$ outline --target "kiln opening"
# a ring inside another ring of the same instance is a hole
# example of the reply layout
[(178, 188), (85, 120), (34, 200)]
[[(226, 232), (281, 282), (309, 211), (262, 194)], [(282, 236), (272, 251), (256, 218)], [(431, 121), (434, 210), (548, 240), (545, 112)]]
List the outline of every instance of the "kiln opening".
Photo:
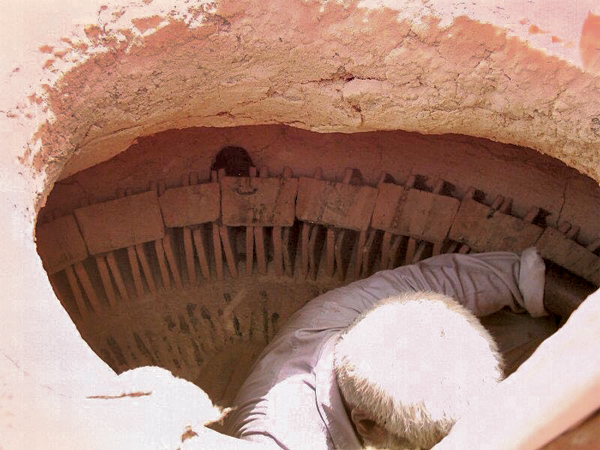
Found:
[(57, 182), (40, 217), (37, 229), (38, 250), (55, 291), (90, 347), (117, 372), (144, 365), (159, 365), (199, 385), (216, 404), (228, 407), (258, 354), (295, 310), (322, 292), (378, 271), (448, 252), (519, 251), (535, 244), (544, 258), (578, 277), (579, 282), (600, 285), (600, 228), (596, 205), (600, 206), (599, 185), (560, 162), (529, 149), (461, 135), (424, 135), (400, 131), (320, 134), (283, 126), (253, 126), (228, 128), (193, 128), (169, 131), (142, 138), (120, 155)]

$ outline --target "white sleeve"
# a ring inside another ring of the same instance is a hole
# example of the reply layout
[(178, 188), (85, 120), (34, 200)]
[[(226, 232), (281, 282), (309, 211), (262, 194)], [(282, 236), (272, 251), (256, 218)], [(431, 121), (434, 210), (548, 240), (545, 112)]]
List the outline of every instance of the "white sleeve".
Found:
[(523, 251), (522, 255), (508, 252), (493, 252), (474, 254), (443, 254), (429, 258), (419, 263), (379, 272), (370, 277), (330, 291), (314, 299), (294, 314), (284, 329), (290, 330), (309, 329), (315, 330), (336, 329), (340, 330), (351, 324), (359, 314), (369, 309), (380, 300), (409, 291), (433, 291), (443, 293), (452, 297), (478, 316), (488, 315), (507, 307), (516, 312), (528, 311), (532, 316), (546, 315), (543, 303), (545, 264), (534, 248)]
[(521, 255), (519, 277), (519, 288), (522, 294), (523, 300), (523, 307), (534, 317), (539, 317), (549, 315), (544, 306), (545, 264), (535, 248), (531, 247), (523, 251)]
[(534, 317), (546, 315), (543, 304), (545, 264), (534, 248), (528, 248), (520, 255), (507, 252), (494, 252), (464, 255), (458, 254), (448, 254), (430, 258), (418, 264), (397, 269), (397, 275), (411, 279), (414, 290), (430, 290), (444, 293), (454, 298), (478, 316), (488, 315), (508, 306), (515, 312), (527, 311)]

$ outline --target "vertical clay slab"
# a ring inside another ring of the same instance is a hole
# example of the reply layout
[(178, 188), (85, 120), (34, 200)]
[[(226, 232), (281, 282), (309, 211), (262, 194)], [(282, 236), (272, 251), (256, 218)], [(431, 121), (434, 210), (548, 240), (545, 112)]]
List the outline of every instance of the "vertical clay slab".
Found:
[(40, 225), (37, 229), (37, 235), (38, 251), (43, 262), (46, 270), (49, 274), (53, 274), (87, 258), (88, 252), (83, 238), (73, 215), (69, 215), (57, 219), (46, 224)]
[(457, 199), (414, 189), (406, 189), (401, 186), (389, 183), (384, 183), (379, 186), (379, 191), (371, 225), (373, 228), (389, 232), (398, 235), (403, 235), (436, 243), (441, 243), (446, 238), (461, 203)]
[(147, 192), (142, 194), (129, 196), (107, 202), (89, 206), (75, 210), (76, 217), (89, 250), (91, 254), (103, 253), (163, 238), (165, 234), (163, 222), (156, 192)]
[(449, 234), (449, 238), (456, 241), (467, 245), (476, 251), (508, 251), (519, 252), (535, 244), (542, 233), (542, 228), (519, 218), (500, 212), (493, 208), (482, 204), (471, 198), (463, 199)]
[(365, 231), (369, 226), (377, 195), (377, 189), (369, 186), (360, 186), (337, 182), (301, 177), (299, 184), (296, 208), (296, 215), (298, 219), (307, 222), (359, 231)]
[(298, 180), (294, 178), (233, 177), (224, 177), (220, 180), (222, 196), (222, 216), (223, 224), (230, 226), (292, 226), (295, 218), (295, 206), (298, 187)]
[(546, 258), (595, 284), (596, 286), (600, 286), (600, 257), (585, 248), (555, 229), (550, 228), (546, 228), (538, 241), (536, 245), (542, 257)]
[(215, 221), (219, 218), (220, 212), (220, 192), (218, 183), (208, 183), (196, 185), (186, 186), (177, 188), (167, 189), (164, 194), (159, 197), (159, 202), (165, 225), (168, 227), (180, 227), (196, 225)]

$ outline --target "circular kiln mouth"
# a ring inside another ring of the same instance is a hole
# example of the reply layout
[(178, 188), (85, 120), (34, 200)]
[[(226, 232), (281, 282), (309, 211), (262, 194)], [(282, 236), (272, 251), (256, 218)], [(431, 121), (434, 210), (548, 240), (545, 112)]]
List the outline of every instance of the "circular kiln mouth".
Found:
[[(199, 385), (218, 405), (229, 406), (255, 358), (293, 312), (322, 292), (381, 270), (419, 261), (433, 255), (452, 252), (519, 251), (535, 244), (542, 256), (598, 286), (600, 282), (599, 230), (588, 202), (599, 197), (596, 184), (558, 162), (530, 150), (462, 136), (427, 136), (402, 132), (322, 135), (283, 127), (242, 127), (230, 130), (196, 129), (168, 132), (141, 140), (125, 153), (59, 182), (50, 196), (37, 228), (38, 250), (57, 295), (91, 347), (117, 372), (145, 365), (159, 365)], [(217, 152), (231, 142), (246, 148), (253, 164), (229, 157), (221, 161)], [(565, 192), (573, 190), (570, 203), (557, 204), (554, 192)], [(571, 224), (560, 215), (571, 210)], [(565, 187), (554, 185), (562, 176)]]

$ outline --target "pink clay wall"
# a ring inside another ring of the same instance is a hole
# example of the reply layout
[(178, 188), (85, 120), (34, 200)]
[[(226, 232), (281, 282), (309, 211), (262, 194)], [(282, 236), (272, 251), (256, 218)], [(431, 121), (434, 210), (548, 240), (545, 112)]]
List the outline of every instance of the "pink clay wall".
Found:
[[(3, 146), (0, 156), (0, 221), (3, 230), (0, 269), (2, 327), (0, 338), (0, 448), (178, 448), (188, 425), (214, 446), (221, 437), (204, 430), (201, 423), (215, 415), (207, 397), (195, 387), (155, 368), (117, 377), (84, 343), (53, 293), (35, 249), (33, 229), (37, 213), (56, 180), (106, 160), (129, 147), (139, 137), (174, 128), (280, 124), (321, 132), (348, 132), (397, 129), (427, 133), (459, 133), (538, 149), (599, 181), (600, 93), (597, 2), (528, 1), (512, 0), (501, 4), (405, 1), (330, 2), (287, 0), (279, 2), (233, 1), (183, 3), (169, 0), (64, 2), (56, 1), (5, 4), (0, 19), (2, 37), (0, 130)], [(565, 327), (571, 339), (550, 344), (543, 350), (558, 360), (573, 347), (594, 362), (599, 335), (578, 336), (577, 324)], [(543, 435), (550, 438), (590, 410), (590, 403), (566, 413), (550, 394), (547, 404), (562, 410)], [(600, 330), (598, 298), (588, 300), (588, 327)], [(596, 379), (598, 368), (589, 363), (572, 383)], [(532, 411), (530, 430), (542, 429), (540, 411)], [(510, 417), (498, 419), (490, 408), (483, 425), (505, 420), (510, 431)], [(552, 375), (544, 364), (528, 370), (539, 370), (538, 379)], [(198, 438), (187, 440), (183, 447), (200, 446)], [(532, 439), (523, 448), (532, 448), (543, 441)], [(590, 395), (598, 385), (585, 384)], [(577, 398), (587, 398), (579, 389)]]

